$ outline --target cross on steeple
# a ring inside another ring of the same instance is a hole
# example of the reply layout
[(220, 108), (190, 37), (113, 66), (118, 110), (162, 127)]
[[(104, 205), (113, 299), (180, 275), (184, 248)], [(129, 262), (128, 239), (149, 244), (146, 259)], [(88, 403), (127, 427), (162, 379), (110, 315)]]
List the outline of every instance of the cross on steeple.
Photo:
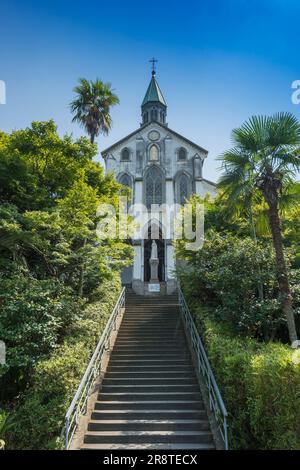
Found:
[(153, 58), (148, 61), (151, 63), (152, 63), (152, 74), (155, 75), (156, 71), (156, 65), (155, 65), (158, 60), (153, 57)]

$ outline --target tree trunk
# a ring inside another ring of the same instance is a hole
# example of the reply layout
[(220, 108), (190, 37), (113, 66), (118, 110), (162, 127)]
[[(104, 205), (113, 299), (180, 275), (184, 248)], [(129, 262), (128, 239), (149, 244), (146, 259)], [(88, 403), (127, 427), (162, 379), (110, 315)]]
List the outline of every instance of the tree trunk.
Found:
[(280, 293), (282, 298), (282, 309), (287, 320), (290, 342), (292, 343), (297, 340), (297, 335), (293, 310), (292, 307), (292, 298), (286, 264), (284, 256), (283, 244), (281, 228), (281, 223), (279, 215), (277, 198), (270, 198), (266, 196), (269, 207), (269, 214), (274, 250), (275, 248), (277, 271), (277, 275)]
[[(264, 299), (264, 293), (262, 279), (262, 274), (260, 264), (258, 264), (259, 277), (258, 286), (258, 292), (260, 301), (263, 301)], [(251, 199), (249, 204), (250, 210), (250, 223), (252, 231), (254, 243), (257, 244), (257, 238), (255, 226), (253, 218), (252, 203)]]
[(91, 134), (90, 137), (90, 141), (93, 145), (94, 144), (95, 136), (95, 134)]

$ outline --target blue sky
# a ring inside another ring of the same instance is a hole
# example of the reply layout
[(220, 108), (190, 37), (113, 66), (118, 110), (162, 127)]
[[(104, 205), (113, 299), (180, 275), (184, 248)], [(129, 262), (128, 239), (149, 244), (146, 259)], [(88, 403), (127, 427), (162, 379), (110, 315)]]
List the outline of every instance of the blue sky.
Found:
[(7, 131), (28, 126), (32, 120), (44, 120), (52, 118), (58, 123), (60, 135), (70, 131), (77, 137), (84, 132), (72, 122), (68, 106), (73, 96), (72, 90), (80, 76), (92, 79), (98, 77), (111, 83), (120, 98), (120, 105), (112, 110), (114, 125), (109, 137), (98, 138), (99, 151), (139, 127), (141, 103), (150, 79), (150, 59), (153, 55), (159, 60), (157, 78), (168, 105), (168, 122), (170, 127), (209, 150), (204, 176), (212, 181), (217, 179), (217, 163), (214, 158), (230, 146), (230, 132), (253, 114), (269, 114), (279, 111), (292, 111), (300, 120), (300, 107), (291, 103), (291, 83), (300, 78), (300, 49), (299, 45), (300, 3), (296, 0), (245, 0), (151, 1), (93, 1), (59, 0), (32, 1), (4, 0), (0, 7), (0, 79), (7, 83), (7, 105), (0, 105), (0, 129)]

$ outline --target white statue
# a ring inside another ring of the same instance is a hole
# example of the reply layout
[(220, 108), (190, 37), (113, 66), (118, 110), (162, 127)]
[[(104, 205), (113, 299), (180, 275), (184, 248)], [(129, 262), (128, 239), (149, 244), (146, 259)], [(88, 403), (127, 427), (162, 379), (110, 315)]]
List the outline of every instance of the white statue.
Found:
[(158, 258), (157, 249), (157, 245), (155, 241), (156, 240), (152, 240), (151, 253), (151, 259), (156, 259)]
[(150, 283), (152, 282), (156, 283), (159, 282), (158, 275), (158, 267), (159, 263), (157, 249), (157, 245), (155, 241), (155, 240), (152, 241), (151, 250), (151, 256), (149, 261), (151, 274)]

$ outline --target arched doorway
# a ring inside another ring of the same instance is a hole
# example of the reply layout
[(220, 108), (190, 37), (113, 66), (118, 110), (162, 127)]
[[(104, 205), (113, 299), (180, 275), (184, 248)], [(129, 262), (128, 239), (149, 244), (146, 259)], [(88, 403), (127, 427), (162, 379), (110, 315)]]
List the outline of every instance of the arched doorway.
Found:
[[(162, 237), (161, 229), (159, 229), (159, 238), (155, 240), (158, 250), (158, 257), (159, 261), (158, 270), (158, 277), (160, 282), (163, 282), (165, 279), (165, 241)], [(151, 226), (149, 226), (148, 231), (148, 237), (144, 241), (144, 282), (149, 282), (151, 274), (150, 269), (150, 265), (149, 261), (151, 256), (151, 248), (152, 244), (151, 233)]]

